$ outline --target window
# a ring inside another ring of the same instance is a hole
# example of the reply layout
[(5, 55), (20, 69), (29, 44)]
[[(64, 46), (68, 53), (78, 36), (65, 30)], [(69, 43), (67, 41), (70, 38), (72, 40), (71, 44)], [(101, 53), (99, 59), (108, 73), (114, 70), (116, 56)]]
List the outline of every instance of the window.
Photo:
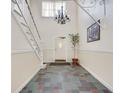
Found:
[(42, 17), (53, 17), (57, 14), (58, 10), (60, 10), (62, 5), (63, 5), (63, 9), (65, 12), (66, 6), (65, 2), (59, 1), (52, 1), (46, 0), (48, 1), (43, 0), (45, 1), (42, 1)]

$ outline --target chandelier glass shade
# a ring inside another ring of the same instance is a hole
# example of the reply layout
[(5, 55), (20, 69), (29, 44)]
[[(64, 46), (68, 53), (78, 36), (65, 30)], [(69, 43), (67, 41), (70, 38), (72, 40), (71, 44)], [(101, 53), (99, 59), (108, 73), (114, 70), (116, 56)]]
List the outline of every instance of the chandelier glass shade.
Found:
[(66, 13), (63, 9), (63, 7), (62, 5), (60, 11), (59, 9), (55, 17), (55, 21), (59, 24), (67, 24), (65, 23), (70, 21), (70, 19)]

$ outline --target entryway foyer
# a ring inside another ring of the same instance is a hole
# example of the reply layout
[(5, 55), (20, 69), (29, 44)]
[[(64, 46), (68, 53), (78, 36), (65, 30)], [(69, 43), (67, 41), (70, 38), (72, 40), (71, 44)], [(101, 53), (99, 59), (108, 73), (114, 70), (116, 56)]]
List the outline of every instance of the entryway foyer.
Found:
[(11, 0), (11, 21), (12, 27), (11, 25), (12, 39), (11, 49), (12, 51), (11, 56), (12, 62), (11, 60), (12, 66), (12, 93), (112, 93), (113, 91), (113, 30), (113, 0)]

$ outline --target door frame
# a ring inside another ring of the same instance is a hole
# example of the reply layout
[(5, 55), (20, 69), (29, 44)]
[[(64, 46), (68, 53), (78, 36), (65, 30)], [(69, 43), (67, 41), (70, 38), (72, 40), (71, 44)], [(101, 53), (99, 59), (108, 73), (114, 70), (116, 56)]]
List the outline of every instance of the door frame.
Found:
[(55, 50), (54, 55), (55, 55), (54, 60), (56, 60), (56, 41), (58, 38), (66, 40), (65, 41), (65, 59), (67, 62), (67, 38), (64, 36), (65, 37), (61, 36), (59, 37), (55, 37), (54, 42), (54, 48), (55, 48), (54, 52)]

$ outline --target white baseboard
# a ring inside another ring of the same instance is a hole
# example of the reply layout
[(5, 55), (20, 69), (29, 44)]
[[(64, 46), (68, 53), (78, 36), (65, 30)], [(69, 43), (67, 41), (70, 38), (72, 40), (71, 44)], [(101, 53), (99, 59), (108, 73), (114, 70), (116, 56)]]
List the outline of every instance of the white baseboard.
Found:
[(38, 67), (34, 73), (21, 85), (14, 93), (19, 93), (31, 80), (38, 72), (41, 68), (42, 67)]
[(112, 86), (105, 81), (93, 72), (92, 70), (85, 66), (81, 64), (80, 65), (84, 68), (92, 75), (99, 81), (106, 87), (111, 91), (113, 91), (113, 90)]

